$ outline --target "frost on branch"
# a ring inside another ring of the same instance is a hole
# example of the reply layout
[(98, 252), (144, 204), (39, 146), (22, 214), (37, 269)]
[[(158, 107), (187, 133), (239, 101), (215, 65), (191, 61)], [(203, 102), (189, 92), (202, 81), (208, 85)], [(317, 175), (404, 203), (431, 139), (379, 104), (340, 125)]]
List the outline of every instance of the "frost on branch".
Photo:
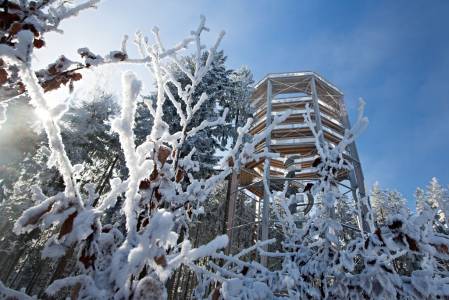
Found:
[[(403, 209), (387, 217), (382, 227), (375, 223), (374, 215), (367, 198), (355, 199), (355, 206), (350, 208), (358, 217), (362, 233), (343, 248), (339, 247), (341, 239), (342, 225), (331, 217), (336, 203), (343, 200), (336, 181), (336, 176), (340, 169), (350, 169), (351, 165), (344, 159), (343, 154), (346, 148), (365, 128), (369, 121), (363, 117), (364, 102), (360, 99), (360, 104), (358, 120), (353, 128), (346, 131), (342, 142), (333, 148), (326, 144), (322, 146), (319, 140), (320, 132), (316, 132), (309, 107), (304, 117), (315, 137), (315, 143), (320, 157), (313, 163), (320, 177), (312, 189), (312, 193), (322, 193), (322, 205), (306, 223), (299, 227), (295, 222), (288, 208), (292, 201), (285, 196), (287, 189), (287, 183), (282, 193), (271, 193), (265, 183), (265, 191), (272, 198), (277, 198), (277, 205), (273, 207), (284, 236), (282, 243), (284, 251), (272, 253), (263, 251), (261, 242), (232, 257), (220, 256), (228, 261), (223, 267), (210, 263), (215, 272), (196, 268), (196, 273), (208, 278), (195, 290), (194, 295), (199, 299), (204, 287), (211, 281), (217, 281), (221, 283), (212, 296), (228, 299), (260, 299), (256, 292), (265, 290), (264, 299), (282, 299), (274, 296), (279, 293), (290, 299), (443, 299), (449, 295), (448, 273), (446, 261), (449, 257), (448, 244), (447, 225), (442, 226), (439, 220), (446, 220), (447, 209), (442, 197), (435, 197), (435, 205), (431, 207), (422, 201), (423, 213), (415, 218)], [(267, 269), (255, 262), (243, 262), (238, 257), (254, 250), (258, 250), (261, 256), (276, 257), (282, 259), (282, 267), (277, 270)], [(418, 265), (408, 273), (398, 267), (399, 261), (407, 266)], [(370, 210), (363, 217), (362, 210), (363, 204)], [(273, 239), (263, 243), (273, 243)]]
[[(187, 38), (172, 48), (167, 48), (163, 45), (157, 28), (152, 29), (156, 42), (153, 46), (137, 30), (135, 43), (138, 47), (141, 58), (137, 63), (143, 64), (157, 80), (158, 96), (155, 107), (150, 104), (148, 108), (154, 119), (152, 132), (143, 143), (136, 147), (133, 131), (138, 98), (143, 86), (133, 72), (125, 72), (122, 79), (124, 99), (121, 116), (112, 121), (112, 130), (118, 133), (130, 176), (123, 181), (118, 178), (111, 179), (111, 191), (102, 198), (98, 206), (92, 206), (98, 196), (94, 188), (95, 182), (85, 185), (87, 197), (80, 191), (75, 177), (82, 169), (82, 165), (72, 165), (65, 151), (57, 120), (67, 111), (67, 106), (61, 105), (50, 109), (44, 95), (44, 90), (35, 73), (31, 71), (29, 64), (17, 61), (20, 77), (32, 99), (32, 103), (40, 113), (46, 117), (43, 124), (49, 140), (49, 149), (42, 150), (49, 155), (49, 161), (61, 171), (66, 191), (47, 198), (37, 186), (33, 188), (38, 204), (24, 212), (14, 227), (17, 234), (30, 231), (41, 223), (45, 226), (59, 225), (61, 230), (47, 241), (42, 257), (59, 257), (67, 253), (68, 249), (76, 245), (77, 263), (82, 275), (54, 281), (46, 293), (54, 293), (66, 286), (80, 284), (79, 298), (94, 297), (100, 299), (110, 299), (114, 297), (122, 299), (143, 298), (149, 294), (162, 298), (166, 296), (165, 282), (182, 263), (196, 272), (199, 268), (194, 262), (203, 257), (223, 257), (218, 251), (226, 247), (228, 240), (226, 235), (220, 236), (203, 246), (195, 248), (189, 242), (187, 225), (193, 214), (198, 215), (203, 211), (201, 206), (210, 192), (232, 172), (243, 164), (265, 155), (253, 153), (255, 145), (268, 134), (271, 129), (255, 137), (251, 143), (243, 144), (243, 137), (249, 128), (251, 121), (238, 130), (236, 144), (222, 163), (222, 171), (206, 179), (194, 179), (190, 172), (198, 170), (199, 162), (193, 159), (195, 148), (187, 155), (182, 155), (180, 151), (184, 143), (205, 129), (226, 124), (226, 110), (215, 120), (208, 120), (193, 128), (188, 126), (208, 96), (205, 92), (197, 100), (193, 92), (210, 69), (212, 59), (225, 32), (220, 33), (215, 44), (208, 51), (208, 58), (205, 64), (201, 63), (202, 52), (201, 35), (206, 30), (204, 16), (200, 16), (200, 26)], [(115, 206), (117, 197), (125, 193), (122, 210), (126, 220), (126, 236), (119, 231), (116, 224), (101, 224), (105, 209)], [(87, 49), (80, 49), (80, 53), (90, 66), (100, 63), (129, 61), (126, 50), (126, 37), (119, 52), (112, 52), (104, 58), (95, 55)], [(168, 125), (162, 120), (163, 112), (162, 106), (167, 99), (174, 104), (180, 117), (182, 129), (177, 132), (170, 132)], [(194, 55), (195, 68), (189, 70), (183, 67), (178, 57), (179, 52), (191, 45), (197, 48)], [(183, 88), (170, 71), (169, 62), (177, 64), (192, 82)], [(220, 281), (230, 296), (238, 293), (234, 281)], [(58, 72), (65, 72), (71, 63), (65, 59), (51, 67)], [(249, 294), (262, 298), (270, 294), (266, 286), (256, 293), (246, 288), (241, 288)], [(287, 115), (274, 119), (272, 127), (286, 119)], [(177, 95), (167, 88), (168, 83), (175, 86)], [(176, 95), (183, 103), (174, 100)], [(257, 283), (253, 287), (264, 285)], [(182, 179), (186, 184), (179, 184)]]
[[(31, 64), (31, 58), (34, 49), (40, 49), (46, 45), (44, 35), (49, 32), (64, 33), (58, 27), (63, 20), (77, 16), (81, 11), (96, 8), (96, 5), (105, 0), (89, 0), (81, 4), (73, 5), (73, 1), (40, 1), (6, 1), (2, 6), (4, 12), (0, 22), (0, 30), (2, 38), (0, 44), (0, 85), (0, 96), (1, 100), (6, 100), (26, 91), (26, 87), (19, 73), (19, 67), (21, 63)], [(36, 72), (39, 82), (46, 92), (54, 89), (59, 88), (61, 84), (65, 85), (69, 82), (69, 88), (73, 90), (73, 82), (82, 79), (82, 74), (75, 72), (83, 67), (78, 64), (71, 61), (62, 55), (55, 63), (48, 66), (47, 69)]]

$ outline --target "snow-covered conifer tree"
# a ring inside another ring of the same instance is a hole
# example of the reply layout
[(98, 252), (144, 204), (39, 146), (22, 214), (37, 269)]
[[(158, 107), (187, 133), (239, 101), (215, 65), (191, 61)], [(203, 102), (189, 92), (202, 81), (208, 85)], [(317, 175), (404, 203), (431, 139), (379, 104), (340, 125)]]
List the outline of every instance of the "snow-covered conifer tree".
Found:
[(379, 183), (376, 182), (370, 192), (370, 199), (373, 210), (376, 223), (380, 226), (384, 226), (387, 219), (388, 215), (393, 215), (400, 214), (402, 209), (405, 209), (406, 214), (411, 215), (411, 213), (408, 205), (406, 199), (402, 198), (402, 195), (398, 192), (396, 190), (390, 191), (388, 189), (384, 190), (379, 187)]
[(388, 191), (386, 190), (381, 189), (378, 182), (375, 182), (370, 192), (370, 200), (372, 207), (374, 211), (374, 217), (377, 224), (385, 224), (386, 218), (389, 214), (386, 212), (384, 207), (387, 200), (387, 195)]
[(440, 208), (437, 214), (436, 224), (435, 225), (438, 230), (443, 231), (447, 233), (447, 221), (445, 213), (446, 210), (449, 209), (449, 200), (448, 189), (442, 187), (438, 182), (437, 178), (434, 177), (427, 188), (429, 189), (425, 192), (418, 187), (414, 195), (419, 199), (415, 201), (417, 208), (418, 214), (422, 214), (426, 205), (427, 205), (432, 209)]
[(417, 188), (415, 195), (418, 199), (417, 201), (416, 199), (417, 211), (420, 215), (424, 209), (423, 207), (423, 203), (427, 204), (432, 208), (438, 207), (438, 199), (442, 200), (445, 204), (449, 198), (447, 194), (447, 189), (443, 188), (438, 182), (437, 178), (434, 177), (430, 183), (427, 187), (427, 191), (424, 192), (421, 188)]
[(253, 91), (252, 86), (254, 82), (252, 73), (246, 65), (243, 65), (242, 67), (231, 74), (231, 89), (228, 94), (225, 102), (224, 107), (229, 109), (228, 121), (231, 126), (226, 126), (222, 139), (226, 141), (228, 136), (232, 137), (234, 143), (238, 135), (237, 128), (243, 126), (248, 118), (253, 118), (253, 110), (250, 104), (250, 98)]
[[(210, 121), (218, 118), (227, 108), (226, 123), (204, 129), (184, 143), (181, 153), (186, 156), (195, 147), (196, 153), (192, 156), (200, 162), (200, 171), (194, 174), (194, 178), (203, 178), (214, 174), (213, 168), (220, 159), (215, 154), (216, 150), (224, 151), (229, 138), (237, 138), (237, 128), (243, 126), (251, 115), (250, 101), (252, 78), (251, 71), (245, 66), (234, 72), (226, 67), (227, 58), (222, 51), (218, 51), (212, 58), (209, 71), (195, 89), (193, 98), (198, 99), (204, 93), (208, 95), (190, 123), (188, 129), (199, 126), (205, 120)], [(182, 56), (179, 60), (180, 67), (174, 62), (167, 67), (184, 89), (191, 81), (182, 69), (194, 71), (195, 67), (194, 56)], [(170, 101), (164, 101), (163, 119), (169, 125), (171, 132), (176, 132), (182, 129), (180, 118), (176, 113), (177, 109)], [(151, 120), (136, 126), (135, 132), (149, 131)], [(143, 98), (155, 105), (158, 96), (157, 92)], [(176, 94), (176, 86), (170, 83), (167, 85), (177, 102), (181, 100)], [(207, 52), (201, 56), (201, 64), (205, 65), (209, 58)]]

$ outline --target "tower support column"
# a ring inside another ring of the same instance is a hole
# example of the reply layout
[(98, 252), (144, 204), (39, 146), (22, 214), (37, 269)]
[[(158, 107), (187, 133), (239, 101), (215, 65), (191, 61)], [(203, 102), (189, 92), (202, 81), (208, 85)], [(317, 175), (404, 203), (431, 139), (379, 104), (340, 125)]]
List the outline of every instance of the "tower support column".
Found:
[[(319, 106), (318, 99), (315, 82), (315, 77), (313, 74), (310, 80), (312, 98), (314, 109), (314, 116), (317, 132), (321, 131), (321, 133), (319, 137), (321, 146), (325, 154), (328, 150), (328, 148), (326, 144), (325, 145), (324, 135), (324, 131), (322, 126), (321, 117)], [(334, 206), (328, 210), (328, 217), (332, 218), (334, 220), (336, 219), (336, 215)], [(329, 232), (334, 235), (337, 236), (337, 241), (338, 239), (338, 232), (332, 228), (329, 228)], [(338, 242), (338, 244), (333, 246), (338, 250), (340, 250), (340, 246)]]
[[(266, 156), (265, 160), (265, 164), (264, 177), (267, 182), (267, 186), (264, 186), (263, 210), (262, 215), (262, 241), (268, 240), (269, 232), (269, 223), (268, 225), (269, 213), (270, 199), (269, 195), (266, 190), (270, 188), (270, 158)], [(271, 105), (272, 91), (271, 82), (268, 78), (267, 85), (267, 104), (266, 125), (267, 129), (271, 124)], [(271, 141), (271, 132), (266, 138), (265, 144), (269, 151), (271, 151), (270, 147)], [(268, 267), (268, 256), (261, 256), (261, 263), (264, 267)], [(263, 251), (268, 251), (268, 245), (262, 247)]]
[[(358, 187), (360, 198), (367, 196), (365, 186), (364, 178), (356, 146), (354, 142), (349, 144), (350, 155), (352, 159), (353, 169), (350, 175), (351, 188), (354, 188), (353, 194), (354, 200), (358, 201), (359, 198), (355, 191)], [(342, 121), (346, 129), (350, 129), (351, 127), (350, 122), (344, 101), (344, 97), (342, 96), (337, 98), (338, 100)], [(363, 219), (367, 214), (369, 209), (364, 203), (360, 203), (362, 204), (363, 216), (362, 214)], [(363, 222), (364, 226), (364, 230), (369, 232), (370, 228), (364, 220)]]
[(227, 255), (231, 254), (232, 242), (233, 232), (235, 213), (237, 194), (236, 192), (238, 188), (238, 184), (237, 171), (233, 170), (230, 176), (230, 180), (228, 184), (229, 184), (228, 193), (230, 193), (228, 203), (228, 212), (227, 229), (227, 233), (226, 231), (228, 238), (229, 241), (227, 246), (225, 249), (225, 254)]

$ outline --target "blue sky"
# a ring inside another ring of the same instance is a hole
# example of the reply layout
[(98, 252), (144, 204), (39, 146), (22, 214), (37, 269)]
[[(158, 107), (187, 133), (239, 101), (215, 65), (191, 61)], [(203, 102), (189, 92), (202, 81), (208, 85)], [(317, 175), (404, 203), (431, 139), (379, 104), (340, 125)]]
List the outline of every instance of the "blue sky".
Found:
[[(62, 24), (65, 35), (51, 34), (46, 36), (47, 48), (36, 52), (35, 68), (43, 67), (63, 54), (74, 60), (78, 59), (76, 49), (87, 46), (94, 52), (102, 55), (118, 49), (123, 35), (133, 36), (136, 29), (140, 28), (152, 41), (151, 28), (157, 25), (166, 47), (175, 45), (198, 26), (199, 13), (207, 17), (206, 25), (212, 30), (204, 36), (204, 43), (210, 47), (221, 29), (227, 32), (221, 45), (228, 57), (228, 68), (237, 69), (244, 63), (252, 70), (256, 82), (268, 73), (314, 70), (343, 90), (352, 123), (356, 118), (357, 99), (362, 96), (366, 102), (365, 113), (370, 121), (368, 128), (356, 141), (368, 187), (378, 180), (381, 188), (396, 189), (413, 205), (416, 187), (424, 188), (433, 177), (437, 177), (442, 185), (449, 183), (448, 158), (449, 87), (449, 1), (320, 1), (316, 0), (274, 1), (180, 1), (109, 0), (99, 5), (99, 11), (88, 11)], [(132, 67), (146, 84), (145, 92), (150, 91), (153, 80), (143, 67)], [(117, 71), (111, 82), (112, 88), (118, 90), (120, 71), (129, 68), (125, 66)], [(61, 91), (49, 96), (54, 99), (64, 99), (67, 95)], [(83, 87), (92, 80), (93, 75), (85, 74), (84, 83), (76, 86)], [(131, 42), (128, 47), (131, 56), (138, 56), (134, 46)]]

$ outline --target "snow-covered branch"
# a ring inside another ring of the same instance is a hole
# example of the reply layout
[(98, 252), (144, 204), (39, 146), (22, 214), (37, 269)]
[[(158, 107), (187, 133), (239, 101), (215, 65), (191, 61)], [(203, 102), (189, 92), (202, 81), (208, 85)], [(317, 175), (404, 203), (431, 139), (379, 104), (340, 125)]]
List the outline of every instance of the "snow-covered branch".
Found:
[[(121, 116), (112, 121), (112, 130), (118, 133), (130, 176), (123, 181), (116, 177), (110, 180), (111, 188), (98, 207), (91, 207), (98, 196), (93, 183), (84, 185), (89, 195), (84, 199), (74, 176), (82, 170), (82, 165), (72, 165), (63, 146), (58, 121), (68, 108), (62, 104), (50, 109), (45, 99), (41, 79), (50, 80), (46, 72), (36, 74), (29, 68), (28, 57), (32, 35), (26, 31), (18, 34), (21, 41), (13, 48), (6, 48), (2, 55), (20, 66), (20, 76), (44, 122), (44, 126), (49, 140), (49, 149), (42, 150), (49, 155), (49, 161), (58, 168), (64, 178), (65, 192), (47, 198), (38, 187), (34, 188), (38, 205), (26, 211), (16, 223), (14, 232), (21, 233), (35, 229), (42, 220), (44, 226), (61, 225), (60, 232), (49, 239), (42, 254), (45, 258), (63, 256), (70, 247), (76, 247), (78, 262), (82, 275), (56, 281), (45, 290), (51, 294), (66, 286), (80, 284), (79, 297), (94, 296), (99, 299), (107, 299), (113, 296), (128, 299), (133, 295), (151, 292), (162, 297), (166, 294), (164, 283), (181, 264), (190, 266), (193, 270), (199, 271), (194, 262), (205, 257), (224, 257), (218, 252), (228, 244), (228, 236), (220, 236), (209, 243), (193, 249), (188, 239), (186, 222), (203, 211), (201, 205), (207, 197), (238, 165), (261, 157), (268, 152), (254, 154), (255, 145), (268, 135), (273, 128), (289, 116), (276, 117), (271, 127), (248, 143), (242, 144), (251, 122), (239, 129), (236, 144), (223, 164), (223, 170), (210, 178), (197, 180), (188, 172), (198, 170), (199, 162), (194, 160), (195, 148), (185, 155), (180, 152), (184, 142), (208, 128), (226, 124), (226, 110), (215, 120), (204, 121), (198, 126), (190, 127), (190, 123), (209, 97), (204, 93), (195, 99), (194, 91), (211, 67), (211, 61), (225, 32), (220, 33), (216, 42), (209, 52), (205, 64), (201, 65), (202, 50), (201, 33), (209, 30), (204, 26), (205, 18), (201, 15), (199, 28), (177, 45), (167, 50), (163, 45), (157, 28), (152, 28), (157, 42), (152, 47), (138, 30), (135, 43), (141, 56), (140, 60), (128, 59), (127, 36), (123, 39), (120, 51), (113, 51), (103, 58), (84, 48), (78, 51), (85, 61), (80, 65), (64, 58), (48, 69), (66, 73), (73, 67), (92, 67), (110, 63), (138, 63), (144, 65), (156, 78), (158, 93), (155, 103), (146, 102), (154, 121), (152, 132), (148, 139), (137, 147), (133, 131), (138, 97), (143, 86), (134, 73), (128, 71), (123, 74), (123, 102)], [(195, 60), (197, 64), (193, 73), (188, 69), (180, 67), (192, 82), (183, 88), (167, 66), (167, 60), (178, 63), (177, 53), (193, 43), (197, 46)], [(123, 210), (126, 221), (126, 238), (121, 234), (116, 225), (101, 223), (101, 217), (108, 208), (114, 206), (118, 196), (125, 194)], [(168, 125), (162, 119), (166, 94), (175, 106), (181, 118), (182, 131), (170, 135)], [(57, 22), (76, 14), (90, 5), (94, 5), (100, 1), (88, 1), (85, 5), (67, 11), (49, 10), (54, 17), (60, 16)], [(184, 101), (183, 105), (177, 101), (168, 86), (169, 82), (177, 87), (178, 97)], [(230, 287), (232, 281), (223, 280), (223, 295)], [(237, 256), (229, 260), (225, 267), (231, 262), (240, 262)], [(184, 186), (180, 184), (186, 175), (189, 180)], [(257, 244), (247, 252), (272, 241)], [(260, 264), (253, 264), (254, 269), (261, 270)], [(179, 240), (181, 231), (185, 231), (184, 237)], [(52, 89), (50, 85), (43, 88)]]

